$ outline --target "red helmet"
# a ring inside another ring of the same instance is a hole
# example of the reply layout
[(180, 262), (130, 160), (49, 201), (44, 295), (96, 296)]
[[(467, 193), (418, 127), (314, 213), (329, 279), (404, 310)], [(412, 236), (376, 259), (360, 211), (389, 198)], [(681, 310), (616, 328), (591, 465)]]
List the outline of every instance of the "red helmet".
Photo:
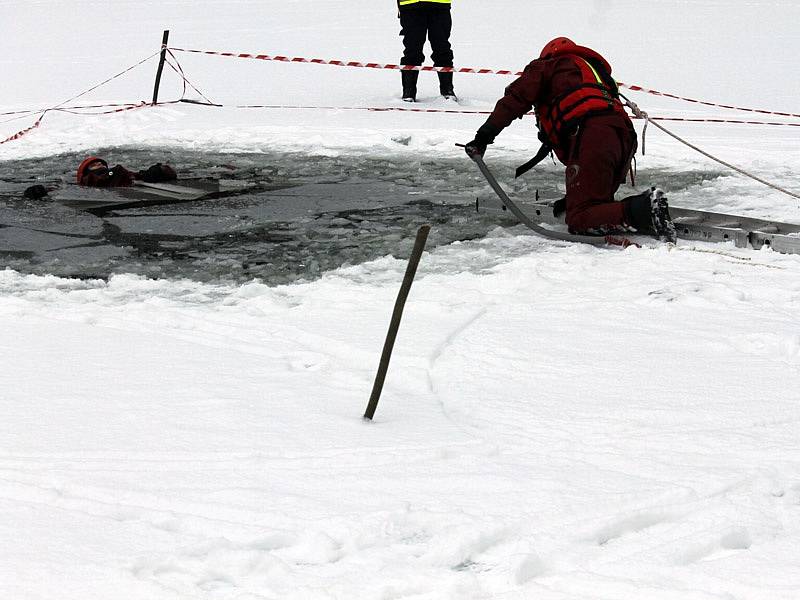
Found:
[(552, 40), (545, 45), (540, 55), (540, 58), (548, 58), (556, 54), (567, 52), (577, 47), (573, 41), (565, 37), (559, 37)]
[(108, 168), (108, 163), (104, 159), (94, 156), (90, 156), (83, 160), (79, 166), (77, 170), (77, 183), (80, 184), (89, 167), (95, 163), (99, 163), (103, 165), (103, 167)]

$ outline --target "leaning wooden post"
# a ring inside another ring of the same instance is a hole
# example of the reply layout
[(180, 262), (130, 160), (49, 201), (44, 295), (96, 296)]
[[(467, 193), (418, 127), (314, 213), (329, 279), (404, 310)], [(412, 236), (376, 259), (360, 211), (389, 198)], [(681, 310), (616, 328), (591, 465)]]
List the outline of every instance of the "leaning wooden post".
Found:
[(396, 300), (378, 369), (364, 419), (371, 420), (374, 415), (382, 390), (389, 364), (393, 347), (398, 331), (404, 307), (430, 230), (430, 225), (423, 225), (417, 232), (415, 243), (410, 257), (401, 287)]
[(167, 47), (169, 35), (169, 30), (164, 30), (163, 35), (160, 57), (155, 82), (153, 96), (152, 105), (156, 105), (158, 100), (159, 87), (166, 56)]

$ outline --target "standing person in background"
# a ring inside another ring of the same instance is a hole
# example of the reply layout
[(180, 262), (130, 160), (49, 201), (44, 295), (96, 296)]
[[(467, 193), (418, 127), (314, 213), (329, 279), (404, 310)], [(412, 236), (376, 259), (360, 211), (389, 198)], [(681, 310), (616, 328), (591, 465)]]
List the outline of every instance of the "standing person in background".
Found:
[[(427, 37), (430, 43), (432, 52), (431, 57), (435, 67), (453, 67), (453, 52), (449, 40), (452, 25), (451, 12), (451, 0), (398, 0), (398, 9), (404, 46), (404, 54), (401, 61), (402, 65), (421, 66), (424, 60), (423, 48)], [(403, 92), (402, 99), (407, 102), (416, 102), (418, 70), (401, 71)], [(457, 100), (454, 92), (452, 72), (438, 72), (440, 93), (447, 100)]]

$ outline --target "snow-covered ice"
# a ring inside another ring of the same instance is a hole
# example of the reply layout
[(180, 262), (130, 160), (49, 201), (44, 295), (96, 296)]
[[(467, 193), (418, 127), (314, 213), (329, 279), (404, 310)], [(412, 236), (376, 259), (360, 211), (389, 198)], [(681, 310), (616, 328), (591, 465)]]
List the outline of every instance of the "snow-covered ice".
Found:
[[(0, 271), (0, 598), (31, 600), (295, 599), (797, 600), (800, 590), (800, 256), (704, 244), (605, 249), (547, 241), (518, 228), (498, 228), (482, 239), (449, 244), (425, 253), (409, 300), (375, 422), (362, 421), (394, 299), (406, 266), (404, 256), (389, 256), (327, 272), (314, 281), (278, 286), (147, 279), (131, 275), (84, 281)], [(225, 109), (176, 105), (103, 117), (49, 113), (38, 130), (0, 148), (0, 161), (117, 146), (192, 148), (221, 152), (287, 151), (323, 155), (453, 158), (483, 120), (482, 116), (327, 110), (236, 110), (232, 104), (400, 106), (398, 73), (179, 55), (188, 77)], [(490, 4), (455, 0), (453, 40), (459, 65), (520, 69), (549, 38), (563, 34), (605, 52), (621, 80), (691, 97), (795, 113), (800, 89), (793, 58), (800, 8), (793, 1), (494, 1)], [(396, 62), (400, 47), (393, 7), (339, 2), (116, 2), (100, 11), (94, 2), (2, 2), (4, 91), (0, 111), (54, 105), (154, 51), (166, 26), (179, 47)], [(796, 127), (672, 123), (672, 129), (709, 151), (797, 192), (800, 143)], [(800, 222), (799, 202), (749, 180), (728, 174), (671, 196), (676, 205)], [(650, 128), (639, 174), (723, 169)], [(504, 132), (486, 156), (504, 178), (535, 149), (531, 122), (521, 122)], [(152, 85), (153, 61), (85, 98), (97, 102), (147, 99)], [(465, 110), (488, 110), (509, 79), (462, 75), (455, 80)], [(638, 94), (634, 99), (652, 114), (709, 115), (713, 110)], [(422, 75), (426, 106), (440, 108), (433, 77)], [(2, 139), (31, 123), (21, 119), (0, 124)], [(169, 75), (161, 99), (180, 96), (179, 82)]]

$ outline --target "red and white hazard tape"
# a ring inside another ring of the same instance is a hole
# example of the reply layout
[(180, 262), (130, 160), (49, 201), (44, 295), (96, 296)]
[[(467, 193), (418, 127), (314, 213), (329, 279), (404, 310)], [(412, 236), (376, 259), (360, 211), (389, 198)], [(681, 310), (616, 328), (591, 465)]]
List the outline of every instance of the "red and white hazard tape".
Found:
[[(173, 52), (181, 52), (256, 60), (328, 65), (346, 67), (397, 70), (407, 70), (520, 76), (522, 72), (503, 69), (489, 69), (485, 68), (418, 66), (296, 57), (276, 55), (224, 52), (178, 48), (166, 48), (174, 58)], [(19, 119), (22, 115), (42, 113), (34, 124), (0, 141), (3, 144), (19, 139), (34, 129), (38, 128), (47, 112), (52, 111), (70, 112), (76, 114), (88, 114), (79, 112), (87, 109), (106, 108), (112, 109), (89, 114), (109, 114), (127, 111), (153, 105), (144, 101), (134, 104), (107, 104), (76, 106), (62, 106), (86, 94), (133, 69), (159, 53), (159, 51), (74, 97), (52, 108), (32, 110), (4, 112), (0, 116), (16, 115), (12, 120)], [(345, 110), (363, 110), (375, 112), (384, 112), (388, 111), (422, 113), (475, 114), (489, 114), (489, 111), (479, 111), (448, 109), (435, 109), (411, 107), (346, 107), (324, 106), (262, 105), (240, 105), (235, 108)], [(800, 114), (776, 111), (770, 111), (704, 101), (672, 94), (642, 87), (618, 82), (619, 86), (630, 90), (708, 106), (747, 112), (794, 118), (800, 118)], [(652, 117), (656, 121), (671, 121), (745, 124), (775, 126), (800, 126), (798, 123), (709, 118)], [(169, 64), (188, 83), (181, 70)], [(182, 100), (160, 102), (159, 105), (176, 103)]]
[(501, 70), (466, 68), (423, 66), (401, 65), (389, 63), (385, 64), (369, 62), (345, 61), (329, 59), (321, 59), (260, 54), (238, 53), (218, 51), (210, 51), (169, 47), (171, 51), (221, 56), (228, 57), (292, 63), (303, 63), (362, 68), (397, 70), (407, 70), (464, 73), (501, 75), (520, 75), (521, 73), (508, 70)]
[[(384, 112), (434, 113), (447, 114), (472, 114), (489, 115), (492, 111), (397, 107), (362, 107), (340, 106), (304, 105), (236, 105), (232, 108), (243, 109), (269, 109), (355, 111)], [(50, 111), (97, 115), (118, 113), (153, 105), (142, 100), (140, 103), (91, 105), (46, 109), (33, 125), (1, 141), (1, 145), (19, 139), (40, 125), (45, 114)], [(650, 118), (655, 121), (696, 122), (774, 126), (789, 126), (800, 127), (800, 123), (776, 122), (711, 118), (652, 117)], [(118, 107), (103, 111), (88, 113), (78, 111), (88, 109), (101, 108)], [(159, 103), (158, 105), (174, 104), (182, 101), (176, 100)]]
[[(477, 74), (506, 75), (520, 76), (523, 72), (501, 69), (440, 67), (385, 64), (370, 62), (348, 61), (275, 55), (243, 53), (176, 48), (170, 47), (171, 51), (247, 59), (293, 63), (303, 63), (360, 68), (446, 72)], [(617, 82), (619, 86), (630, 90), (713, 107), (785, 117), (800, 118), (800, 114), (776, 111), (763, 110), (705, 101), (676, 95), (621, 82)]]
[[(44, 110), (35, 123), (31, 126), (16, 133), (5, 139), (0, 141), (0, 145), (19, 139), (34, 129), (38, 128), (48, 112), (68, 112), (72, 114), (87, 114), (72, 110), (68, 107), (62, 108), (54, 108)], [(117, 104), (100, 105), (79, 107), (72, 108), (88, 108), (119, 107), (108, 110), (90, 113), (92, 115), (110, 114), (124, 112), (141, 108), (152, 106), (152, 104), (145, 101), (140, 101), (139, 103)], [(170, 104), (178, 101), (159, 103), (160, 104)]]
[(619, 86), (634, 91), (646, 93), (652, 95), (660, 96), (683, 101), (708, 106), (726, 109), (763, 114), (795, 118), (800, 118), (800, 114), (776, 111), (770, 111), (710, 102), (676, 95), (646, 88), (636, 85), (625, 84), (621, 82), (617, 82)]
[[(121, 107), (112, 110), (93, 113), (91, 114), (108, 114), (135, 109), (151, 105), (143, 101), (137, 104), (129, 104), (123, 105), (119, 104), (99, 105), (84, 107), (64, 107), (62, 106), (74, 101), (81, 97), (86, 95), (111, 81), (120, 77), (151, 59), (161, 53), (162, 49), (160, 49), (147, 57), (142, 59), (133, 65), (72, 97), (52, 107), (42, 110), (38, 120), (31, 126), (12, 135), (4, 140), (0, 141), (0, 145), (16, 140), (22, 137), (32, 130), (39, 127), (47, 112), (54, 111), (72, 112), (79, 108), (101, 108), (105, 106), (114, 107)], [(22, 114), (26, 111), (16, 111), (3, 114)], [(27, 111), (30, 113), (41, 112), (38, 110), (33, 111)]]
[(323, 110), (346, 111), (395, 112), (436, 113), (463, 114), (491, 114), (491, 111), (478, 111), (447, 109), (434, 109), (403, 107), (364, 107), (342, 106), (289, 105), (236, 105), (232, 108), (243, 109), (279, 109), (302, 110)]
[(35, 123), (31, 126), (14, 134), (9, 137), (5, 139), (0, 141), (0, 145), (16, 140), (22, 137), (32, 130), (39, 127), (45, 114), (42, 114)]
[[(146, 107), (154, 106), (151, 102), (142, 100), (137, 103), (111, 104), (105, 104), (89, 106), (69, 107), (64, 107), (53, 109), (52, 110), (60, 112), (66, 112), (72, 114), (97, 115), (101, 115), (119, 113)], [(111, 107), (110, 110), (97, 111), (88, 113), (82, 111), (86, 109), (103, 108)], [(158, 105), (175, 103), (178, 101), (170, 101), (168, 102), (159, 102)]]
[[(61, 106), (56, 107), (21, 110), (0, 113), (0, 116), (11, 115), (28, 115), (38, 113), (44, 113), (52, 111), (65, 112), (75, 111), (76, 112), (89, 109), (122, 107), (126, 109), (130, 107), (137, 107), (142, 103), (107, 103), (105, 104), (83, 105)], [(105, 114), (105, 112), (91, 113), (88, 114)]]
[(27, 110), (21, 110), (4, 112), (0, 112), (0, 116), (17, 115), (26, 115), (42, 111), (47, 109), (29, 109)]
[[(431, 113), (458, 114), (472, 114), (489, 115), (492, 111), (420, 108), (404, 107), (363, 107), (341, 106), (305, 105), (236, 105), (232, 108), (243, 109), (276, 109), (299, 110), (321, 110), (344, 111), (396, 112)], [(721, 123), (778, 126), (789, 126), (800, 127), (800, 123), (759, 121), (713, 118), (699, 118), (661, 117), (655, 116), (650, 118), (655, 121), (664, 121)], [(534, 116), (533, 111), (525, 116)], [(638, 118), (632, 115), (633, 120)]]
[[(656, 121), (692, 122), (699, 123), (712, 123), (762, 125), (769, 126), (789, 126), (800, 127), (800, 123), (786, 122), (773, 122), (765, 121), (743, 120), (730, 119), (712, 118), (692, 118), (670, 117), (650, 117), (651, 120)], [(635, 118), (639, 117), (631, 117)]]

